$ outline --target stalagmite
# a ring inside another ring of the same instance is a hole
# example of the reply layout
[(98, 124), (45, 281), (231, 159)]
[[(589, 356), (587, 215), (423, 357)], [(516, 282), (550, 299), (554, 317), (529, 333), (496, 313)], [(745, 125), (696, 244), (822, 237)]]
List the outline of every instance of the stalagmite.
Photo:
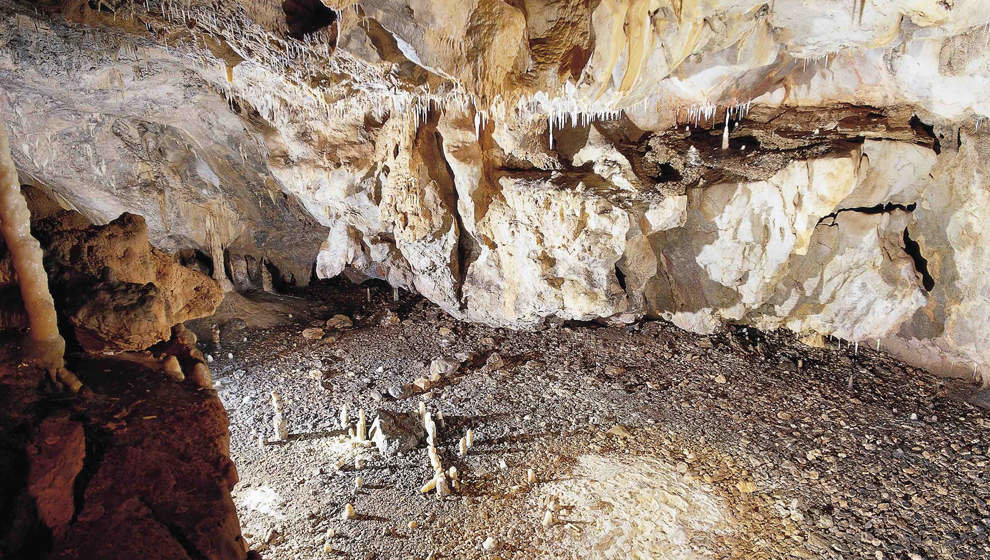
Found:
[(212, 389), (213, 385), (211, 375), (209, 369), (205, 363), (201, 362), (196, 362), (193, 367), (192, 372), (189, 377), (192, 382), (198, 386), (205, 389)]
[(170, 355), (163, 361), (163, 367), (166, 374), (171, 378), (179, 382), (184, 381), (185, 377), (183, 373), (180, 365), (177, 359), (174, 355)]
[(468, 429), (466, 433), (465, 440), (467, 448), (469, 448), (473, 446), (474, 434), (472, 429)]
[(284, 412), (282, 400), (279, 394), (273, 391), (271, 395), (274, 412), (273, 425), (276, 432), (276, 441), (286, 441), (288, 438), (288, 434), (287, 423), (284, 416)]
[(436, 426), (434, 422), (430, 413), (426, 412), (424, 416), (424, 427), (427, 434), (427, 444), (432, 447), (436, 445)]
[(536, 478), (534, 470), (531, 468), (527, 470), (527, 481), (529, 484), (533, 484), (536, 482)]
[(421, 493), (427, 493), (435, 489), (437, 484), (437, 478), (433, 477), (420, 489)]
[(81, 385), (74, 375), (64, 371), (64, 341), (58, 331), (57, 317), (53, 300), (48, 287), (48, 277), (43, 265), (43, 253), (38, 242), (31, 234), (30, 213), (20, 189), (20, 183), (12, 157), (6, 130), (0, 123), (0, 229), (11, 255), (25, 309), (27, 313), (30, 327), (30, 341), (25, 350), (33, 362), (58, 374), (59, 378), (76, 391)]
[(347, 520), (352, 520), (358, 518), (354, 507), (351, 503), (347, 503), (344, 508), (341, 515), (342, 519)]
[(339, 420), (341, 429), (347, 430), (350, 426), (349, 417), (349, 413), (347, 404), (343, 404), (340, 409), (339, 416)]
[(466, 456), (468, 448), (466, 441), (466, 439), (462, 437), (459, 441), (458, 447), (458, 451), (460, 456)]
[(431, 446), (428, 449), (428, 455), (432, 466), (435, 471), (439, 471), (442, 470), (442, 464), (439, 458), (439, 456), (435, 448)]
[(438, 497), (443, 497), (447, 496), (451, 494), (447, 481), (445, 474), (442, 472), (438, 472), (435, 477), (436, 483), (436, 492)]
[(362, 488), (364, 484), (364, 481), (362, 477), (358, 476), (355, 480), (355, 488)]
[(366, 416), (365, 411), (362, 407), (359, 411), (356, 434), (357, 441), (362, 442), (367, 441), (367, 431)]
[(548, 510), (546, 511), (542, 520), (542, 525), (547, 528), (553, 525), (554, 521), (553, 512)]

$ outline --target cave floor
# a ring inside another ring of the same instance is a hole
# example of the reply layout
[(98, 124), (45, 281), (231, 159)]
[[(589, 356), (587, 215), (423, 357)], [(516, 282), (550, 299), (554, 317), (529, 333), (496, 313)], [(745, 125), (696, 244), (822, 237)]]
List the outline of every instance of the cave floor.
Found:
[[(311, 289), (322, 302), (310, 304), (310, 316), (271, 328), (222, 327), (221, 347), (210, 348), (215, 385), (231, 419), (232, 454), (241, 478), (233, 493), (247, 540), (264, 559), (349, 558), (366, 559), (517, 558), (990, 558), (990, 412), (958, 396), (974, 394), (977, 388), (932, 376), (870, 349), (830, 341), (825, 349), (806, 346), (787, 333), (766, 333), (740, 328), (709, 337), (689, 334), (663, 322), (648, 321), (626, 327), (566, 323), (536, 332), (517, 332), (458, 322), (423, 300), (406, 295), (393, 303), (391, 289), (333, 286)], [(388, 459), (373, 446), (353, 443), (339, 427), (339, 406), (368, 410), (369, 426), (377, 408), (414, 412), (423, 400), (438, 420), (438, 450), (445, 468), (456, 465), (463, 487), (447, 498), (419, 492), (433, 472), (424, 446)], [(423, 376), (431, 360), (468, 352), (472, 357), (430, 390), (394, 400), (388, 390)], [(314, 318), (326, 319), (337, 312), (354, 318), (354, 327), (315, 341), (300, 336)], [(271, 391), (284, 399), (290, 436), (287, 442), (261, 442), (274, 437)], [(457, 456), (458, 440), (471, 428), (476, 440), (466, 457)], [(494, 351), (505, 364), (496, 369), (484, 365)], [(346, 503), (354, 505), (358, 519), (340, 518)], [(547, 510), (556, 510), (549, 528), (542, 523)]]

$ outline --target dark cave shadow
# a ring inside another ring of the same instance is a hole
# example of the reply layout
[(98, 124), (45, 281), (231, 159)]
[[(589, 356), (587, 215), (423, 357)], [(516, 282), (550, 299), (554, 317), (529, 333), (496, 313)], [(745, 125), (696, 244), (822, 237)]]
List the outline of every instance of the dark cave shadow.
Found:
[(329, 430), (314, 432), (310, 432), (290, 434), (288, 440), (283, 443), (288, 443), (294, 441), (302, 441), (347, 435), (346, 431), (339, 429), (335, 430)]

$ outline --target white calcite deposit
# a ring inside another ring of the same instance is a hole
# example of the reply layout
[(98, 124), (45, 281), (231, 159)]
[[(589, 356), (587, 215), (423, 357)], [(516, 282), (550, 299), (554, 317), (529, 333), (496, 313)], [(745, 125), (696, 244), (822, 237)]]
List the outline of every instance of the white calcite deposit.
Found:
[(696, 332), (713, 332), (729, 321), (877, 344), (940, 373), (990, 378), (989, 226), (990, 118), (990, 3), (940, 0), (774, 0), (601, 0), (442, 0), (327, 0), (338, 16), (331, 26), (298, 40), (290, 39), (279, 1), (243, 0), (224, 7), (197, 0), (181, 3), (120, 4), (115, 15), (74, 3), (59, 14), (42, 15), (15, 3), (0, 6), (0, 104), (20, 175), (98, 222), (128, 210), (146, 216), (151, 240), (169, 249), (194, 248), (212, 264), (213, 275), (234, 290), (344, 275), (356, 280), (372, 276), (425, 296), (456, 317), (514, 328), (536, 328), (549, 319), (628, 321), (659, 316)]

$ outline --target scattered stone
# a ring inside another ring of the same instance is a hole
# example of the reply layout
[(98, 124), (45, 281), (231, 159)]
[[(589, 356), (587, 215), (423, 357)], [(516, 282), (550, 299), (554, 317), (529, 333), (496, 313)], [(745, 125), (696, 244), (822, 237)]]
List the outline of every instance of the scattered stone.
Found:
[(394, 385), (388, 388), (388, 392), (390, 396), (394, 399), (401, 399), (407, 397), (411, 392), (408, 384), (402, 384), (400, 385)]
[(436, 358), (430, 363), (429, 370), (432, 380), (432, 376), (436, 376), (438, 381), (442, 377), (446, 377), (451, 375), (457, 371), (459, 364), (456, 362), (442, 358)]
[(371, 427), (371, 439), (377, 447), (380, 453), (386, 457), (392, 457), (416, 448), (425, 437), (425, 430), (419, 418), (414, 413), (396, 413), (380, 409)]
[(337, 314), (332, 317), (325, 322), (326, 329), (340, 330), (353, 327), (353, 323), (351, 319), (345, 315)]
[(747, 494), (755, 492), (757, 489), (756, 485), (752, 482), (748, 481), (741, 481), (736, 484), (736, 488), (742, 493)]
[(610, 365), (605, 367), (604, 374), (609, 377), (616, 377), (621, 375), (625, 373), (626, 369), (622, 367), (614, 366)]
[(428, 378), (423, 377), (415, 379), (412, 385), (421, 391), (426, 391), (431, 387), (431, 383)]
[(302, 331), (302, 337), (309, 340), (318, 340), (323, 338), (325, 334), (324, 330), (321, 328), (307, 328)]
[(485, 366), (488, 371), (495, 371), (504, 367), (505, 363), (501, 356), (497, 352), (493, 352), (488, 358)]
[(720, 374), (719, 375), (715, 377), (714, 381), (718, 384), (726, 384), (727, 380), (724, 375)]
[(444, 337), (448, 336), (452, 333), (451, 329), (450, 329), (446, 327), (440, 327), (438, 330), (439, 335)]
[(624, 438), (631, 438), (632, 434), (628, 430), (627, 428), (620, 424), (616, 424), (605, 433), (607, 433), (614, 436)]
[(494, 550), (499, 546), (499, 542), (492, 536), (490, 536), (483, 542), (482, 547), (486, 550)]
[(380, 323), (383, 326), (393, 326), (398, 325), (401, 321), (398, 315), (394, 311), (389, 310), (383, 317)]

